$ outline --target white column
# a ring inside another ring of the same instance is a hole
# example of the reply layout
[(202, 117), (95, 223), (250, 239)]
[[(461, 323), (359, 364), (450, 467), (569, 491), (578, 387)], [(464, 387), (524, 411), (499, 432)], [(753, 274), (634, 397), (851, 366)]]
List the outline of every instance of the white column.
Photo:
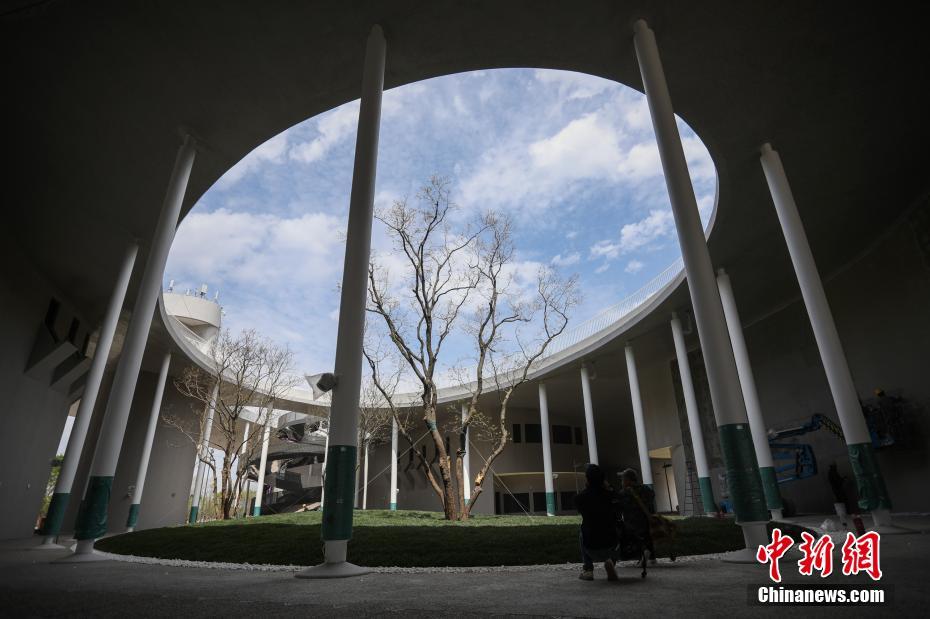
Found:
[(208, 468), (205, 462), (210, 452), (210, 445), (212, 433), (212, 429), (217, 401), (219, 396), (219, 391), (220, 383), (219, 379), (215, 384), (208, 407), (207, 417), (205, 421), (204, 430), (198, 450), (198, 465), (195, 485), (191, 505), (188, 522), (193, 525), (197, 521), (204, 481), (206, 476), (205, 472)]
[(266, 469), (270, 438), (271, 425), (273, 422), (273, 408), (269, 405), (267, 419), (263, 430), (262, 445), (258, 473), (256, 495), (253, 510), (253, 516), (260, 516), (262, 500), (264, 492), (264, 480)]
[(754, 553), (758, 545), (767, 541), (765, 525), (769, 516), (755, 459), (751, 447), (751, 437), (734, 359), (714, 273), (694, 192), (654, 34), (645, 21), (639, 19), (634, 26), (634, 43), (656, 137), (677, 231), (696, 323), (704, 355), (709, 387), (728, 475), (737, 520), (742, 526), (747, 545), (753, 552), (741, 552), (739, 561), (755, 561)]
[[(243, 436), (243, 440), (240, 452), (240, 461), (239, 465), (240, 473), (245, 476), (247, 472), (248, 464), (245, 460), (248, 450), (248, 442), (251, 424), (249, 422), (245, 422)], [(244, 493), (245, 506), (243, 509), (243, 517), (245, 517), (247, 512), (249, 492), (249, 480), (246, 475), (240, 491)], [(242, 503), (242, 499), (240, 496), (240, 506)]]
[(759, 465), (767, 504), (775, 520), (782, 520), (782, 502), (773, 463), (767, 432), (751, 366), (740, 319), (730, 279), (723, 269), (719, 269), (717, 280), (737, 367), (741, 387), (745, 403), (757, 460)]
[(396, 419), (392, 416), (391, 449), (391, 465), (390, 480), (391, 486), (390, 493), (389, 510), (397, 510), (397, 496), (398, 490), (397, 486), (398, 482), (398, 427)]
[(92, 554), (94, 539), (102, 536), (107, 531), (107, 510), (113, 480), (153, 316), (162, 287), (162, 278), (169, 250), (174, 237), (195, 154), (195, 141), (188, 134), (178, 152), (152, 241), (148, 249), (148, 256), (120, 357), (96, 448), (86, 497), (79, 517), (75, 536), (79, 540), (75, 554)]
[(369, 479), (369, 442), (367, 438), (364, 441), (364, 479), (362, 503), (362, 509), (367, 510), (368, 483)]
[(704, 510), (709, 515), (717, 512), (716, 502), (713, 495), (703, 435), (687, 352), (680, 320), (674, 313), (671, 320), (671, 325), (682, 389), (686, 407), (686, 411), (694, 456)]
[(641, 482), (651, 488), (654, 485), (646, 435), (643, 409), (634, 352), (631, 344), (627, 343), (625, 347), (625, 356), (630, 386), (630, 390), (638, 452), (641, 470)]
[(540, 413), (540, 421), (542, 438), (543, 460), (544, 483), (546, 500), (546, 510), (548, 516), (554, 516), (556, 511), (554, 482), (553, 478), (551, 448), (551, 437), (546, 388), (544, 383), (540, 382), (538, 386), (538, 390)]
[(115, 332), (138, 251), (138, 243), (132, 242), (127, 248), (122, 261), (100, 330), (91, 365), (86, 378), (85, 385), (66, 448), (65, 455), (58, 477), (46, 520), (44, 546), (53, 545), (60, 531), (90, 423), (105, 370)]
[(594, 417), (589, 377), (588, 370), (586, 365), (582, 365), (580, 370), (585, 417), (587, 440), (589, 456), (589, 462), (593, 464), (598, 464), (598, 454), (594, 423)]
[(362, 353), (367, 296), (367, 285), (381, 109), (386, 53), (386, 44), (382, 28), (376, 24), (371, 30), (367, 43), (362, 78), (358, 128), (348, 222), (334, 373), (338, 380), (331, 400), (331, 443), (326, 465), (330, 491), (326, 495), (321, 535), (324, 541), (324, 564), (298, 573), (299, 577), (346, 576), (368, 572), (346, 563), (347, 543), (351, 537), (352, 523), (353, 472), (358, 448), (358, 407), (361, 384)]
[(872, 511), (879, 529), (886, 528), (885, 532), (895, 532), (890, 523), (890, 499), (876, 461), (865, 419), (860, 406), (859, 399), (827, 299), (780, 156), (767, 142), (761, 146), (761, 162), (796, 275), (849, 452), (858, 486), (861, 507)]
[(155, 390), (152, 407), (146, 432), (135, 485), (133, 491), (133, 498), (127, 522), (127, 531), (133, 531), (137, 522), (138, 514), (140, 508), (146, 476), (162, 401), (172, 353), (168, 352), (164, 355)]
[(322, 484), (320, 502), (320, 507), (321, 511), (325, 499), (326, 465), (328, 459), (330, 435), (330, 421), (328, 418), (327, 425), (325, 443), (324, 447), (323, 462), (321, 477)]
[[(464, 442), (463, 449), (463, 496), (465, 505), (469, 504), (471, 499), (472, 485), (473, 481), (470, 474), (470, 450), (468, 445), (470, 432), (466, 431), (463, 437)], [(467, 417), (468, 411), (468, 404), (463, 402), (461, 406), (461, 416), (463, 421)]]

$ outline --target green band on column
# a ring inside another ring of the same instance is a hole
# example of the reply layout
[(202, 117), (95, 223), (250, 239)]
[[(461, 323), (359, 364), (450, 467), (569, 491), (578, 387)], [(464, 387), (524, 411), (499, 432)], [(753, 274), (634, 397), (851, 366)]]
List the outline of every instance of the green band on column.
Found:
[(256, 517), (261, 515), (261, 506), (259, 505), (253, 505), (252, 516)]
[(89, 481), (86, 495), (76, 523), (75, 538), (79, 540), (97, 539), (103, 536), (107, 529), (107, 511), (113, 480), (113, 476), (92, 476)]
[(762, 522), (770, 520), (765, 501), (765, 496), (748, 423), (741, 424), (726, 424), (718, 427), (721, 449), (726, 470), (727, 484), (737, 523), (744, 522)]
[(51, 499), (48, 509), (42, 533), (46, 536), (57, 536), (60, 532), (63, 521), (71, 493), (54, 493)]
[(856, 480), (859, 499), (858, 504), (860, 508), (865, 510), (886, 509), (891, 509), (891, 502), (875, 456), (873, 445), (869, 443), (852, 444), (848, 445), (848, 451), (853, 472)]
[(714, 498), (711, 480), (709, 477), (701, 477), (698, 479), (703, 509), (705, 513), (710, 514), (716, 513), (719, 510)]
[(546, 492), (546, 510), (548, 515), (555, 515), (556, 511), (556, 500), (554, 492)]
[(326, 456), (326, 471), (321, 536), (324, 541), (347, 540), (351, 539), (353, 518), (353, 502), (355, 491), (355, 472), (357, 447), (348, 445), (331, 445)]
[(137, 524), (140, 505), (135, 503), (130, 506), (130, 507), (126, 525), (128, 529), (129, 528), (134, 528)]
[(190, 524), (196, 524), (199, 512), (199, 506), (195, 505), (191, 505), (188, 522)]
[(397, 503), (395, 502), (391, 502), (389, 505), (389, 509), (392, 511), (396, 511), (397, 509)]
[(467, 507), (470, 503), (470, 498), (465, 498), (464, 501), (464, 503)]
[(773, 467), (761, 467), (759, 470), (765, 496), (766, 504), (769, 510), (775, 510), (782, 509), (783, 505), (776, 474)]

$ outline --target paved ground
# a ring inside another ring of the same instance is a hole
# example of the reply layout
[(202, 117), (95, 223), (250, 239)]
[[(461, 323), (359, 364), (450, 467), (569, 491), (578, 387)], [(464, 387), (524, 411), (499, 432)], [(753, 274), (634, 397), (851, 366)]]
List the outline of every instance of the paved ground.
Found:
[[(628, 613), (641, 616), (690, 614), (740, 616), (776, 615), (873, 616), (882, 611), (902, 616), (926, 616), (930, 605), (930, 572), (925, 559), (930, 551), (930, 534), (886, 536), (882, 540), (883, 585), (894, 585), (894, 599), (889, 608), (810, 607), (789, 609), (748, 606), (747, 586), (767, 583), (766, 568), (760, 565), (735, 565), (712, 559), (659, 564), (644, 581), (634, 567), (621, 570), (621, 582), (607, 583), (600, 568), (593, 583), (578, 581), (576, 570), (546, 569), (520, 572), (398, 574), (373, 574), (354, 579), (327, 581), (300, 581), (287, 572), (258, 572), (136, 564), (112, 561), (76, 565), (51, 563), (67, 552), (30, 550), (35, 541), (5, 542), (0, 547), (0, 616), (193, 616), (278, 616), (299, 614), (317, 617), (344, 616), (561, 616), (605, 617)], [(794, 563), (781, 564), (786, 583), (819, 581), (799, 576)], [(867, 577), (833, 576), (827, 582), (869, 584)]]

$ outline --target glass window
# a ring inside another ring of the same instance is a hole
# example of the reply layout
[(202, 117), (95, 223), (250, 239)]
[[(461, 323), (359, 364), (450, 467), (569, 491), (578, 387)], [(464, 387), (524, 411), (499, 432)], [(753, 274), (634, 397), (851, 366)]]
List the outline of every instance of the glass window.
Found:
[(574, 432), (575, 444), (582, 446), (584, 445), (582, 429), (579, 427), (575, 427)]
[(514, 443), (522, 443), (522, 433), (520, 424), (513, 424), (512, 434), (512, 438)]
[(529, 512), (529, 493), (517, 493), (515, 494), (506, 493), (502, 494), (503, 506), (503, 513), (520, 513)]
[(571, 445), (573, 441), (572, 427), (565, 425), (552, 425), (552, 440), (554, 444), (566, 444)]
[(525, 443), (541, 443), (542, 441), (541, 424), (524, 424), (525, 432)]
[(533, 502), (533, 511), (545, 513), (546, 511), (546, 497), (545, 492), (534, 492), (532, 496)]

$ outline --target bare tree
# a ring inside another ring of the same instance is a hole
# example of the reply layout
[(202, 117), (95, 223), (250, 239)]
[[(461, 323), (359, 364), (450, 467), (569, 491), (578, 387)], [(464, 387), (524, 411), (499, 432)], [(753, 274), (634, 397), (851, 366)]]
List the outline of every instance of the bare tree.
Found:
[[(381, 318), (381, 325), (418, 387), (420, 415), (438, 456), (438, 475), (420, 453), (421, 467), (440, 501), (447, 519), (466, 519), (494, 460), (510, 440), (506, 425), (507, 406), (514, 389), (526, 381), (533, 363), (543, 355), (547, 347), (566, 327), (569, 309), (576, 303), (576, 278), (563, 280), (544, 267), (536, 275), (536, 290), (528, 291), (515, 283), (512, 229), (509, 219), (488, 213), (475, 225), (453, 231), (450, 215), (454, 210), (446, 180), (435, 176), (418, 192), (414, 205), (403, 199), (375, 215), (391, 236), (403, 265), (399, 282), (392, 281), (392, 274), (384, 265), (373, 262), (369, 269), (369, 312)], [(438, 377), (443, 346), (456, 330), (472, 339), (477, 364), (473, 378), (468, 383), (471, 394), (466, 413), (458, 426), (460, 445), (455, 453), (448, 449), (441, 429), (437, 426)], [(474, 480), (464, 480), (461, 463), (465, 434), (472, 424), (490, 432), (496, 447)], [(379, 358), (365, 350), (372, 377), (396, 418), (398, 408), (394, 395), (384, 388), (385, 376), (379, 369)], [(493, 414), (479, 410), (479, 400), (486, 389), (488, 368), (503, 398)], [(473, 501), (468, 507), (464, 503), (464, 484), (473, 484)], [(404, 436), (413, 444), (408, 429)], [(464, 316), (467, 325), (457, 325)]]
[[(264, 427), (272, 421), (273, 402), (298, 382), (293, 372), (293, 352), (287, 347), (281, 347), (262, 337), (252, 330), (246, 330), (234, 337), (226, 329), (217, 336), (210, 349), (213, 367), (211, 371), (189, 366), (174, 383), (179, 392), (195, 401), (192, 406), (197, 423), (168, 414), (162, 415), (165, 422), (179, 429), (199, 448), (215, 385), (220, 384), (214, 406), (213, 432), (206, 439), (207, 448), (199, 452), (199, 457), (213, 472), (213, 496), (218, 497), (218, 511), (224, 519), (229, 519), (235, 510), (245, 481), (245, 466), (241, 464), (250, 462), (260, 448)], [(249, 415), (250, 429), (247, 435), (240, 431), (248, 411), (257, 411), (257, 416)], [(213, 450), (221, 452), (222, 460), (219, 464)]]

